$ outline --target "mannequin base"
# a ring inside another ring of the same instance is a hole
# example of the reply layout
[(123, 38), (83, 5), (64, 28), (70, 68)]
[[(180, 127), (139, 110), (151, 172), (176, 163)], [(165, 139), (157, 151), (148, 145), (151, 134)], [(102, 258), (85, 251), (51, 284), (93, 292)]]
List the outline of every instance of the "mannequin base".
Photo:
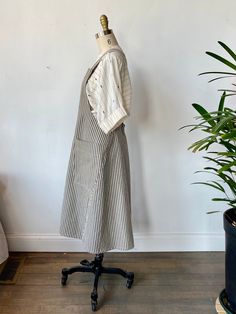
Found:
[(94, 285), (93, 290), (91, 294), (91, 302), (92, 310), (95, 311), (97, 310), (97, 300), (98, 296), (97, 291), (99, 277), (100, 277), (102, 273), (117, 274), (121, 275), (125, 278), (127, 278), (127, 282), (126, 286), (127, 288), (131, 288), (134, 278), (134, 273), (125, 271), (119, 268), (105, 267), (102, 266), (103, 256), (104, 258), (104, 253), (99, 253), (101, 254), (96, 254), (94, 261), (89, 262), (88, 260), (83, 260), (79, 263), (84, 266), (76, 266), (68, 268), (63, 268), (62, 271), (61, 285), (65, 286), (69, 275), (75, 272), (93, 272), (95, 275)]

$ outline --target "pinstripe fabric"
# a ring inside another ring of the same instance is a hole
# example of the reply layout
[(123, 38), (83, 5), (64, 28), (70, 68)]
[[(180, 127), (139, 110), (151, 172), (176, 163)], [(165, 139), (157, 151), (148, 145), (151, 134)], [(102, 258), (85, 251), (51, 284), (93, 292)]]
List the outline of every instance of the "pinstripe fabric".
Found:
[(130, 170), (128, 146), (125, 131), (125, 126), (123, 123), (108, 134), (104, 133), (98, 124), (90, 109), (90, 105), (86, 93), (86, 83), (101, 59), (108, 51), (99, 57), (94, 65), (88, 70), (83, 80), (81, 87), (80, 100), (76, 124), (66, 177), (62, 207), (60, 225), (60, 235), (68, 237), (77, 238), (81, 239), (87, 252), (97, 254), (113, 249), (127, 250), (134, 247), (134, 242), (131, 218), (131, 207)]

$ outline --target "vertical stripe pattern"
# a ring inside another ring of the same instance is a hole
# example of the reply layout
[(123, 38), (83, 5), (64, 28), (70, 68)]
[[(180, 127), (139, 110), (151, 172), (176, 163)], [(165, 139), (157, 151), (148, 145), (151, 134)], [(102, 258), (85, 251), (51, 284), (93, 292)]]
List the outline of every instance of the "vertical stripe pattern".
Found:
[(90, 110), (90, 106), (86, 91), (86, 82), (101, 59), (105, 52), (87, 72), (82, 82), (79, 106), (74, 136), (71, 149), (66, 177), (62, 207), (59, 233), (63, 236), (81, 239), (87, 252), (96, 254), (105, 252), (112, 249), (127, 250), (134, 247), (134, 242), (132, 226), (130, 175), (129, 153), (127, 140), (125, 132), (125, 126), (123, 123), (115, 129), (107, 134), (102, 131)]

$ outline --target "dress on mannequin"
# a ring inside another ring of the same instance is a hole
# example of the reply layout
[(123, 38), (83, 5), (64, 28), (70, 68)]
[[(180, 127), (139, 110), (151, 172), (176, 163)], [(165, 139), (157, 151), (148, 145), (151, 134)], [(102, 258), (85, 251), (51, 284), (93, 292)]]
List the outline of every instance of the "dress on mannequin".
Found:
[(95, 115), (91, 112), (89, 100), (86, 91), (86, 85), (93, 72), (106, 55), (115, 50), (125, 58), (125, 54), (116, 48), (112, 48), (100, 55), (96, 62), (88, 70), (82, 82), (80, 100), (76, 124), (66, 177), (60, 225), (60, 235), (68, 237), (77, 238), (81, 239), (87, 252), (96, 254), (105, 252), (114, 249), (127, 250), (134, 247), (134, 242), (131, 217), (131, 204), (130, 171), (128, 145), (125, 130), (125, 126), (123, 122), (112, 130), (111, 129), (106, 133), (99, 125)]

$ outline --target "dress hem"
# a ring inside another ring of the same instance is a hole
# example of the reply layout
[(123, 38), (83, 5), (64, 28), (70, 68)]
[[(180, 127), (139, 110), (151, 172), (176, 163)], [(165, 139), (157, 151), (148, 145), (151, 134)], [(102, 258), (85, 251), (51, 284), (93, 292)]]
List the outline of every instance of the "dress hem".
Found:
[[(99, 251), (86, 250), (86, 252), (93, 254), (98, 254), (102, 253), (115, 249), (123, 251), (129, 250), (134, 248), (135, 247), (134, 244), (129, 244), (128, 246), (124, 247), (119, 246), (117, 245), (113, 245), (109, 247)], [(60, 233), (60, 235), (66, 237), (79, 240), (82, 241), (83, 245), (85, 244), (85, 243), (81, 237), (77, 237), (63, 233)]]

